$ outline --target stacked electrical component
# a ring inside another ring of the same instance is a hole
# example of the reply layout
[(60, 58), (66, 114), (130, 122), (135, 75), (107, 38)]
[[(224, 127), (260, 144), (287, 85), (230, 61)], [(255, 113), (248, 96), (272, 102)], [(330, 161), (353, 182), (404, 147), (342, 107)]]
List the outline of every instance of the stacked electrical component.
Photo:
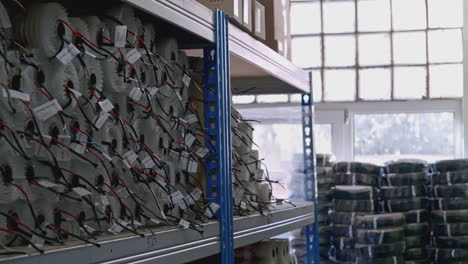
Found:
[(433, 196), (431, 217), (434, 248), (433, 257), (434, 263), (466, 263), (468, 260), (468, 160), (453, 160), (449, 161), (440, 161), (435, 164), (435, 171), (432, 176), (432, 192)]
[(405, 216), (400, 213), (395, 213), (391, 214), (374, 214), (356, 217), (356, 221), (355, 248), (357, 257), (355, 263), (394, 263), (392, 264), (404, 263), (403, 255), (405, 248)]
[(253, 138), (253, 128), (249, 122), (245, 120), (239, 112), (232, 108), (232, 114), (231, 123), (233, 138), (232, 142), (233, 148), (233, 198), (236, 209), (236, 214), (243, 214), (254, 211), (268, 211), (272, 204), (272, 182), (262, 168), (262, 163), (259, 157), (259, 151), (251, 149), (254, 143)]
[(2, 178), (0, 202), (0, 243), (11, 245), (31, 245), (39, 251), (44, 244), (61, 244), (67, 240), (79, 240), (99, 246), (95, 241), (98, 235), (119, 233), (125, 231), (140, 235), (143, 226), (169, 225), (203, 232), (195, 220), (203, 220), (214, 215), (218, 207), (215, 203), (205, 204), (202, 187), (196, 176), (210, 151), (204, 147), (205, 131), (198, 112), (202, 99), (189, 97), (190, 86), (194, 85), (186, 55), (179, 50), (176, 39), (157, 36), (153, 22), (143, 23), (133, 9), (126, 5), (114, 6), (95, 16), (69, 17), (64, 7), (57, 3), (33, 3), (23, 7), (11, 2), (11, 21), (0, 3), (0, 84), (1, 88), (0, 137), (0, 171)]
[[(318, 204), (319, 236), (320, 252), (321, 262), (329, 260), (329, 256), (331, 243), (331, 231), (329, 217), (332, 208), (333, 186), (333, 156), (328, 154), (316, 154), (316, 160), (318, 199)], [(304, 227), (290, 233), (291, 245), (299, 263), (306, 263), (306, 228)], [(297, 191), (301, 193), (305, 192), (303, 184), (298, 184), (302, 189)], [(303, 183), (303, 178), (298, 180)]]
[(401, 160), (387, 163), (385, 167), (385, 174), (382, 179), (381, 196), (384, 211), (389, 212), (402, 212), (406, 217), (405, 235), (406, 245), (406, 249), (404, 253), (404, 258), (407, 263), (428, 263), (429, 259), (429, 255), (428, 248), (430, 240), (430, 236), (428, 219), (429, 214), (428, 209), (427, 178), (428, 165), (425, 162), (416, 160)]
[(378, 179), (380, 172), (380, 167), (371, 164), (355, 162), (340, 162), (333, 165), (335, 187), (333, 195), (333, 212), (330, 217), (333, 248), (332, 258), (339, 263), (348, 263), (357, 261), (359, 256), (356, 246), (356, 217), (362, 215), (374, 214), (377, 209), (377, 199), (378, 195), (376, 187), (378, 186)]
[(263, 264), (297, 264), (295, 257), (296, 256), (290, 255), (289, 240), (287, 239), (271, 239), (258, 242), (235, 250), (235, 263), (246, 264), (250, 264), (254, 263)]

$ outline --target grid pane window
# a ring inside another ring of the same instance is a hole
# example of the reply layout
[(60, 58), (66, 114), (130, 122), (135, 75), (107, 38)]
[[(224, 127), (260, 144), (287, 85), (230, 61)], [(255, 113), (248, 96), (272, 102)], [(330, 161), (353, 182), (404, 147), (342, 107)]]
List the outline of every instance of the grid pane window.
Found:
[(324, 32), (329, 33), (355, 32), (355, 8), (354, 1), (323, 1), (323, 8)]
[(394, 70), (394, 97), (397, 99), (423, 99), (426, 94), (426, 67), (396, 67)]
[(391, 26), (390, 5), (390, 1), (388, 0), (368, 1), (370, 0), (358, 0), (358, 30), (363, 32), (368, 31), (390, 31)]
[(459, 27), (463, 27), (463, 0), (428, 0), (429, 26), (431, 28)]
[(321, 33), (321, 19), (320, 2), (305, 2), (303, 3), (293, 3), (290, 10), (291, 14), (291, 34), (300, 34)]
[(426, 63), (427, 58), (426, 53), (426, 32), (406, 32), (404, 33), (395, 33), (393, 39), (394, 37), (394, 62), (397, 64), (422, 64)]
[(341, 36), (329, 36), (325, 37), (325, 65), (333, 67), (336, 66), (354, 66), (355, 64), (356, 53), (355, 48), (356, 41), (354, 35), (345, 35)]
[(361, 66), (384, 65), (389, 65), (391, 61), (391, 56), (390, 49), (391, 51), (390, 35), (385, 33), (386, 34), (365, 34), (359, 36), (359, 63)]
[(451, 62), (462, 62), (463, 57), (462, 36), (462, 32), (458, 29), (453, 30), (433, 30), (429, 31), (428, 35), (429, 39), (429, 58), (430, 62), (436, 63)]
[(393, 26), (394, 30), (405, 30), (426, 29), (426, 7), (425, 0), (392, 0)]
[(366, 69), (360, 71), (359, 88), (360, 93), (360, 98), (364, 100), (389, 100), (391, 97), (391, 74), (390, 69), (387, 68), (377, 69)]
[(453, 65), (435, 65), (430, 67), (430, 98), (454, 97), (455, 98), (463, 96), (463, 66), (460, 64)]
[(321, 67), (322, 63), (321, 50), (321, 41), (320, 37), (296, 37), (292, 39), (292, 62), (296, 64), (297, 66), (305, 68), (314, 67)]
[(354, 101), (356, 96), (355, 90), (356, 80), (356, 72), (353, 70), (325, 70), (325, 78), (324, 82), (325, 86), (325, 101)]

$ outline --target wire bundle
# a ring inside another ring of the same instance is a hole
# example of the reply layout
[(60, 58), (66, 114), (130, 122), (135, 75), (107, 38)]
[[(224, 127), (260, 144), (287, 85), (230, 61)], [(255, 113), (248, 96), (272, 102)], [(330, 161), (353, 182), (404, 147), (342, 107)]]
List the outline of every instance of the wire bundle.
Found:
[(432, 210), (431, 215), (434, 251), (433, 256), (434, 263), (447, 263), (447, 261), (459, 261), (456, 263), (463, 263), (468, 261), (468, 245), (467, 241), (468, 233), (468, 206), (467, 202), (468, 198), (468, 160), (452, 160), (448, 161), (440, 161), (434, 164), (435, 170), (431, 177), (432, 186)]
[(428, 205), (427, 176), (428, 167), (425, 162), (417, 160), (400, 160), (387, 163), (385, 166), (385, 174), (382, 179), (381, 198), (384, 212), (402, 212), (406, 217), (406, 224), (405, 231), (406, 249), (404, 253), (404, 258), (407, 263), (428, 263), (429, 255), (428, 249), (429, 243)]
[(351, 263), (359, 260), (361, 249), (357, 247), (357, 238), (356, 220), (358, 216), (370, 214), (374, 214), (377, 209), (377, 202), (378, 194), (377, 190), (378, 184), (378, 177), (380, 173), (380, 167), (371, 164), (355, 162), (340, 162), (333, 165), (335, 189), (333, 195), (333, 211), (330, 217), (333, 249), (332, 252), (332, 257), (336, 263)]

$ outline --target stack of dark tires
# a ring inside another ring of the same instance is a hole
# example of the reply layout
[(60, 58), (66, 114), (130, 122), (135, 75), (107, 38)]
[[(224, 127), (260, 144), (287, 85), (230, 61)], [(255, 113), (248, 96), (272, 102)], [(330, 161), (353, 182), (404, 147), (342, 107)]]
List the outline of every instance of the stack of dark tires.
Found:
[(376, 213), (378, 193), (377, 190), (380, 171), (380, 167), (371, 164), (355, 162), (340, 162), (333, 165), (335, 188), (333, 194), (333, 211), (330, 217), (333, 249), (331, 250), (333, 260), (338, 263), (356, 263), (360, 258), (361, 251), (356, 248), (357, 243), (356, 230), (356, 219), (357, 217)]
[(430, 257), (429, 249), (430, 239), (427, 182), (428, 176), (428, 167), (426, 163), (422, 161), (410, 160), (386, 163), (385, 174), (382, 179), (381, 184), (380, 195), (381, 203), (385, 212), (393, 213), (398, 212), (404, 214), (406, 223), (405, 230), (405, 240), (406, 248), (403, 256), (407, 264), (429, 263)]
[(332, 209), (333, 189), (333, 169), (332, 156), (325, 154), (316, 154), (317, 166), (317, 176), (318, 198), (318, 208), (319, 212), (318, 216), (319, 224), (319, 237), (320, 249), (321, 263), (325, 262), (329, 260), (329, 256), (331, 244), (331, 232), (329, 216)]
[(405, 250), (405, 228), (406, 220), (404, 214), (400, 213), (393, 213), (389, 214), (378, 214), (356, 217), (356, 243), (355, 247), (356, 251), (357, 259), (355, 263), (395, 264), (404, 263), (403, 254)]
[(468, 160), (452, 160), (448, 161), (440, 161), (435, 164), (435, 171), (432, 176), (432, 203), (432, 209), (431, 213), (433, 240), (434, 251), (433, 256), (434, 263), (468, 263)]

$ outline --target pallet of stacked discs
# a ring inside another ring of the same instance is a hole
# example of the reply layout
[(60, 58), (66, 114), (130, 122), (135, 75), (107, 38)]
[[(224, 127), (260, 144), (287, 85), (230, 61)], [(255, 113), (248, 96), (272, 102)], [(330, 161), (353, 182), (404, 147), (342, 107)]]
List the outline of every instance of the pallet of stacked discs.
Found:
[(432, 207), (431, 216), (434, 248), (433, 257), (434, 263), (468, 263), (468, 160), (452, 160), (450, 161), (440, 161), (435, 164), (435, 171), (432, 176), (431, 183), (432, 202), (431, 203)]
[[(317, 166), (316, 164), (317, 174), (318, 200), (319, 239), (321, 264), (329, 260), (329, 256), (331, 241), (331, 230), (329, 224), (329, 214), (332, 207), (333, 168), (332, 170), (332, 164), (333, 156), (328, 154), (317, 154), (316, 156)], [(306, 263), (306, 228), (304, 227), (291, 233), (291, 245), (298, 260), (298, 263)], [(302, 183), (301, 186), (303, 188)]]
[(377, 193), (378, 177), (380, 173), (380, 167), (370, 164), (354, 162), (340, 162), (333, 166), (334, 175), (333, 210), (330, 219), (331, 224), (332, 244), (332, 259), (337, 263), (355, 263), (358, 259), (356, 244), (356, 236), (355, 221), (356, 217), (370, 214), (374, 214), (377, 208)]
[(357, 258), (355, 263), (378, 264), (395, 264), (404, 263), (403, 254), (405, 250), (405, 226), (406, 222), (405, 215), (401, 213), (390, 213), (386, 214), (374, 214), (356, 217), (355, 224), (356, 231), (355, 232), (355, 249)]
[(404, 214), (406, 218), (405, 235), (406, 249), (403, 256), (406, 263), (429, 263), (429, 255), (428, 248), (430, 240), (429, 223), (427, 184), (427, 171), (428, 166), (425, 162), (416, 160), (402, 160), (387, 163), (385, 167), (385, 174), (382, 179), (381, 186), (380, 198), (385, 212), (400, 212)]

